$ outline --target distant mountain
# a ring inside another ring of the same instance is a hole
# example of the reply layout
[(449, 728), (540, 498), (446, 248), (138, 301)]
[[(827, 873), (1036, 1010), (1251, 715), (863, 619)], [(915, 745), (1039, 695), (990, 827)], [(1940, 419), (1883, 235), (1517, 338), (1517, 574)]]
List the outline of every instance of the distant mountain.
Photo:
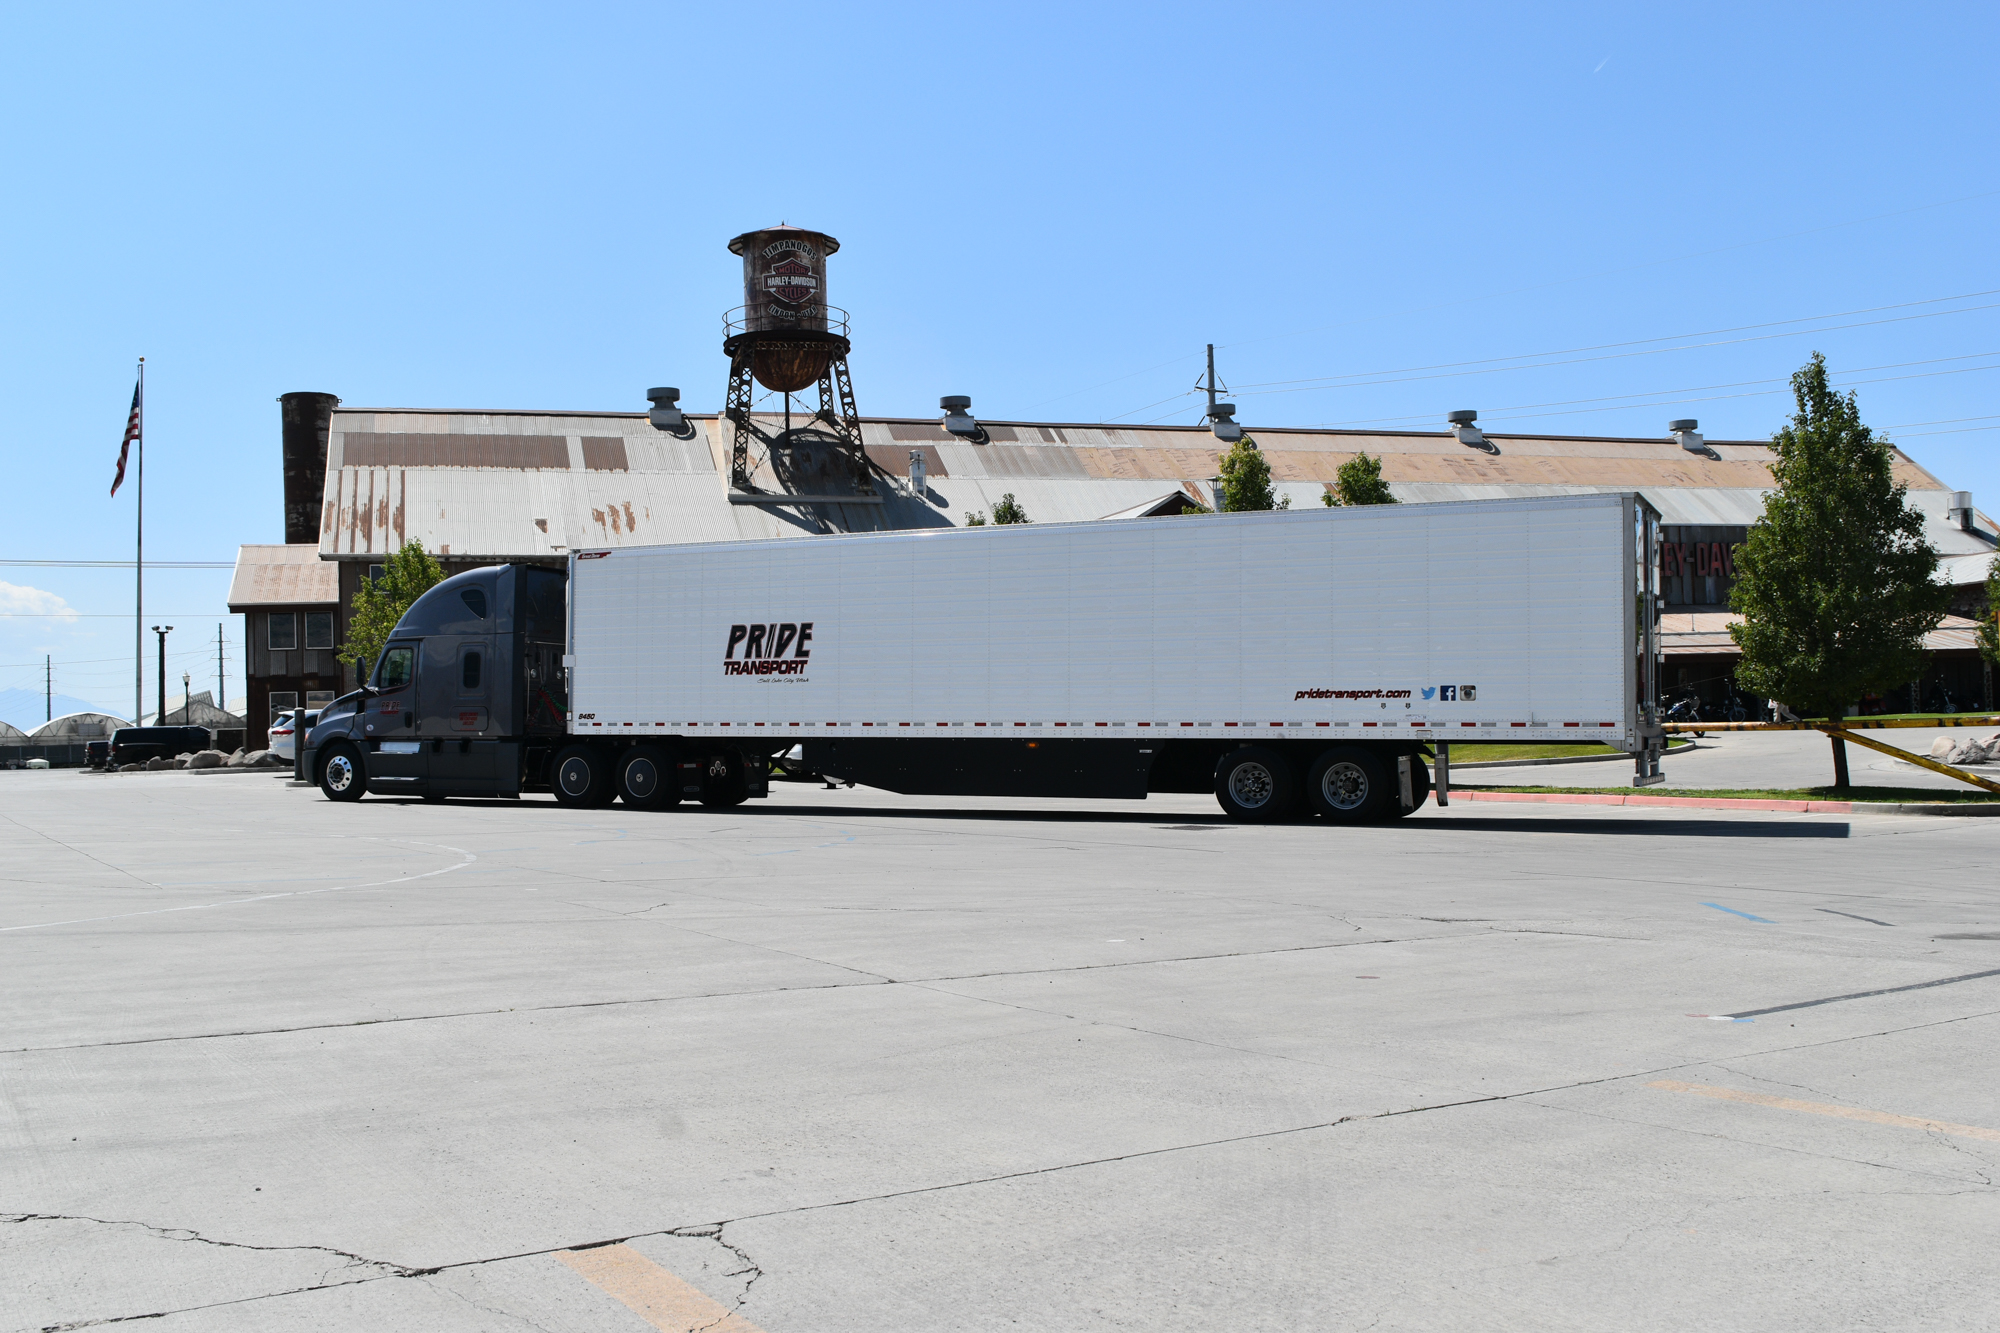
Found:
[[(0, 691), (0, 719), (24, 731), (31, 731), (45, 722), (49, 715), (45, 707), (45, 695), (42, 691), (14, 688)], [(60, 717), (70, 713), (91, 711), (102, 712), (124, 719), (124, 712), (71, 696), (58, 693), (53, 696), (52, 707), (53, 716)]]

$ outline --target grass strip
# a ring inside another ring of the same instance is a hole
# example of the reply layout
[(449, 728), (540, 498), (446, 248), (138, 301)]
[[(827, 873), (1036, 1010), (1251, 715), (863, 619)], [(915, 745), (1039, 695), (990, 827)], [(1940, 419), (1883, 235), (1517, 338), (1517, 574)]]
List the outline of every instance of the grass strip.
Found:
[(1961, 792), (1923, 788), (1877, 787), (1850, 787), (1844, 789), (1828, 786), (1794, 789), (1705, 789), (1549, 786), (1454, 784), (1453, 791), (1480, 790), (1544, 794), (1612, 794), (1668, 797), (1900, 803), (1987, 803), (2000, 801), (2000, 796), (1980, 791)]
[(1505, 760), (1607, 755), (1621, 755), (1625, 752), (1603, 744), (1465, 744), (1451, 743), (1451, 756), (1454, 763), (1485, 762)]

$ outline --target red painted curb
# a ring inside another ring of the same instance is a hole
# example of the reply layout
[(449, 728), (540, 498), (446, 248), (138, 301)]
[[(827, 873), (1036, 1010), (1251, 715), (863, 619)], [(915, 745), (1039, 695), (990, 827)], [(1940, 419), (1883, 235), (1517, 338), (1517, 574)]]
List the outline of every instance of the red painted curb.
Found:
[(1452, 795), (1466, 800), (1626, 806), (1652, 806), (1709, 809), (1729, 809), (1786, 812), (1852, 814), (1855, 803), (1842, 801), (1801, 801), (1768, 799), (1663, 797), (1639, 794), (1589, 793), (1535, 793), (1488, 790), (1455, 790)]

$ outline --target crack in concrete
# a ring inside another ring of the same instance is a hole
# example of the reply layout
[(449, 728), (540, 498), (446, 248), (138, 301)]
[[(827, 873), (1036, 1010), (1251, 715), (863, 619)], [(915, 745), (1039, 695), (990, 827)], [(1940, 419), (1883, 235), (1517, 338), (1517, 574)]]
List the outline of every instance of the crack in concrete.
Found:
[(743, 1267), (723, 1275), (732, 1279), (749, 1275), (742, 1288), (731, 1301), (729, 1314), (702, 1326), (691, 1333), (699, 1333), (722, 1323), (733, 1315), (740, 1313), (747, 1302), (753, 1287), (765, 1274), (763, 1269), (743, 1249), (724, 1238), (725, 1222), (676, 1229), (664, 1234), (687, 1238), (712, 1240), (735, 1256)]
[(216, 1239), (187, 1228), (158, 1226), (134, 1220), (108, 1219), (79, 1215), (32, 1213), (2, 1213), (0, 1217), (0, 1225), (45, 1222), (80, 1222), (104, 1226), (133, 1228), (145, 1231), (166, 1240), (182, 1243), (196, 1243), (224, 1248), (264, 1252), (315, 1252), (337, 1256), (348, 1261), (343, 1267), (363, 1266), (387, 1270), (378, 1276), (414, 1276), (419, 1270), (385, 1261), (374, 1260), (333, 1247), (320, 1245), (260, 1245)]
[(931, 983), (963, 981), (1283, 955), (1377, 944), (1415, 943), (1476, 937), (1484, 933), (1340, 941), (1265, 950), (1252, 950), (969, 974), (902, 979), (844, 964), (707, 932), (688, 930), (692, 934), (848, 972), (867, 980), (698, 993), (678, 996), (650, 996), (529, 1006), (515, 1006), (353, 1020), (259, 1029), (246, 1029), (0, 1049), (0, 1054), (25, 1054), (258, 1036), (494, 1016), (512, 1013), (539, 1013), (736, 998), (868, 986), (909, 986), (921, 988)]
[[(106, 1225), (139, 1227), (168, 1238), (262, 1251), (320, 1251), (352, 1260), (348, 1267), (369, 1266), (381, 1271), (343, 1281), (298, 1287), (182, 1309), (126, 1315), (47, 1326), (41, 1333), (59, 1333), (122, 1322), (159, 1318), (338, 1287), (399, 1278), (428, 1278), (452, 1271), (659, 1236), (681, 1236), (716, 1240), (746, 1265), (729, 1276), (752, 1275), (736, 1302), (738, 1309), (764, 1270), (739, 1247), (723, 1238), (725, 1229), (738, 1223), (918, 1196), (1204, 1149), (1323, 1131), (1354, 1123), (1528, 1099), (1581, 1088), (1636, 1080), (1713, 1064), (1708, 1061), (1691, 1061), (1655, 1069), (1574, 1081), (1548, 1087), (1338, 1118), (1333, 1120), (1090, 1159), (851, 1198), (831, 1200), (702, 1223), (419, 1268), (369, 1259), (327, 1246), (259, 1246), (212, 1240), (186, 1229), (153, 1227), (149, 1224), (50, 1214), (0, 1214), (0, 1224), (47, 1220), (82, 1221)], [(1876, 1038), (1993, 1016), (2000, 1010), (1750, 1053), (1749, 1058)], [(1908, 1167), (1833, 1156), (1829, 1159), (1926, 1178), (1932, 1174)], [(1541, 1106), (1537, 1108), (1618, 1120), (1626, 1118), (1578, 1108)], [(1736, 1141), (1713, 1132), (1682, 1130), (1699, 1136)], [(1825, 1159), (1831, 1155), (1783, 1149)]]

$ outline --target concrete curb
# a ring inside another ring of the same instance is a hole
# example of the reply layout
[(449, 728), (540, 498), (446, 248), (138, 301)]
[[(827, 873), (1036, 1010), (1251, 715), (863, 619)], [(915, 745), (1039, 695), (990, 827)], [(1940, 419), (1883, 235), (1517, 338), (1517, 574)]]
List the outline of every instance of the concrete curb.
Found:
[[(1453, 773), (1462, 770), (1513, 767), (1561, 765), (1585, 763), (1598, 763), (1616, 761), (1632, 762), (1632, 754), (1620, 752), (1615, 754), (1567, 756), (1551, 758), (1490, 761), (1454, 762), (1451, 766)], [(1694, 742), (1690, 741), (1667, 748), (1662, 755), (1670, 756), (1698, 748)]]
[(2000, 802), (1971, 804), (1961, 803), (1903, 803), (1856, 801), (1804, 801), (1769, 799), (1668, 797), (1615, 793), (1531, 793), (1473, 789), (1453, 791), (1452, 796), (1467, 800), (1484, 801), (1762, 811), (1771, 812), (1848, 814), (1860, 813), (1947, 816), (2000, 817)]
[(290, 767), (231, 767), (223, 765), (205, 769), (175, 769), (145, 770), (129, 774), (112, 771), (85, 769), (77, 770), (99, 777), (130, 777), (153, 776), (170, 773), (184, 775), (206, 775), (222, 773), (289, 773)]

